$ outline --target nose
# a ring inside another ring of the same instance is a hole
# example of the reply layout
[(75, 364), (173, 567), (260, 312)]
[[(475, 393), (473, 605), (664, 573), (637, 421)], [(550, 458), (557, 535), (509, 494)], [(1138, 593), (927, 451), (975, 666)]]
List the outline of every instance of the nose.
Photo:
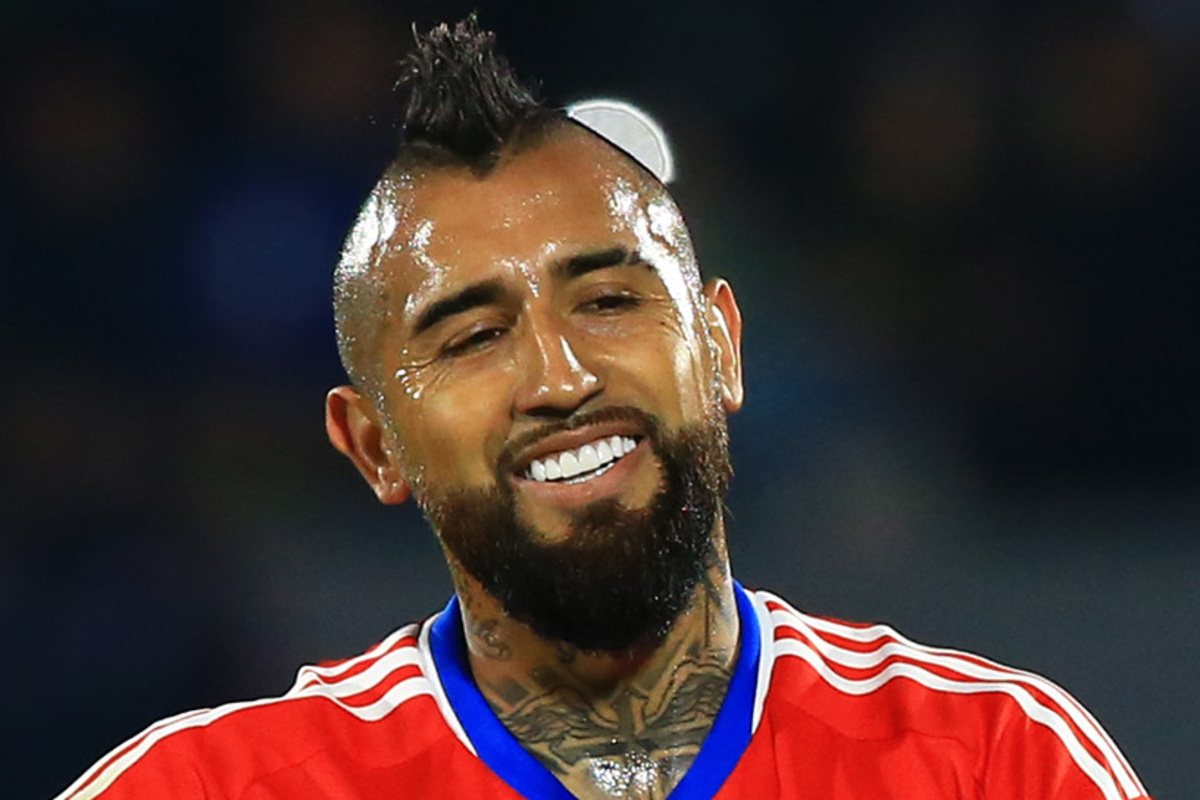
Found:
[(514, 398), (514, 413), (520, 416), (535, 417), (567, 417), (602, 389), (601, 378), (588, 368), (578, 355), (564, 326), (549, 318), (528, 319), (528, 323), (520, 353), (518, 367), (520, 374)]

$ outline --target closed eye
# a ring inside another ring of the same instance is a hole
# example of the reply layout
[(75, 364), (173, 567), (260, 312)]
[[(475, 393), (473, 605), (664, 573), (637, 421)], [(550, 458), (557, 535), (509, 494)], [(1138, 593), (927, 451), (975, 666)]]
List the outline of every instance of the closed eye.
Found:
[(462, 338), (450, 341), (442, 348), (441, 355), (449, 357), (463, 355), (481, 349), (494, 340), (505, 334), (508, 329), (501, 327), (488, 327), (477, 330)]
[(603, 313), (610, 313), (635, 307), (641, 303), (639, 296), (624, 292), (620, 293), (607, 294), (596, 297), (581, 304), (581, 310)]

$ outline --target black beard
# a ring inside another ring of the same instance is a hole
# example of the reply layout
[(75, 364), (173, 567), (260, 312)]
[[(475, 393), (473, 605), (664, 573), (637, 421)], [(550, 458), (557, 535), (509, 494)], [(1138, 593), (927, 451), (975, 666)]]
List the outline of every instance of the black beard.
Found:
[(507, 459), (501, 458), (495, 488), (429, 493), (421, 504), (449, 554), (500, 603), (506, 613), (544, 638), (564, 642), (590, 652), (618, 652), (661, 640), (690, 602), (695, 589), (718, 559), (714, 530), (731, 475), (726, 423), (718, 412), (707, 422), (664, 433), (656, 418), (630, 407), (594, 412), (541, 431), (538, 435), (614, 419), (633, 420), (644, 430), (664, 476), (659, 491), (645, 509), (630, 510), (615, 500), (599, 500), (573, 515), (571, 534), (563, 542), (550, 543), (518, 518)]

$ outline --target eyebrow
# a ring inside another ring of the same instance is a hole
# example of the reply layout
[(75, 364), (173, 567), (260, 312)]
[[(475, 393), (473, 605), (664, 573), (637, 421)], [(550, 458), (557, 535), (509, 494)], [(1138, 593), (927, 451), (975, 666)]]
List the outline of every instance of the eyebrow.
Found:
[(503, 294), (502, 282), (496, 278), (470, 285), (449, 296), (434, 302), (420, 312), (414, 326), (413, 335), (417, 335), (433, 327), (448, 317), (463, 313), (475, 308), (496, 303)]
[(580, 253), (558, 262), (552, 268), (552, 273), (555, 277), (568, 279), (577, 278), (588, 273), (598, 270), (620, 265), (631, 265), (645, 262), (636, 250), (631, 251), (621, 245), (601, 251)]

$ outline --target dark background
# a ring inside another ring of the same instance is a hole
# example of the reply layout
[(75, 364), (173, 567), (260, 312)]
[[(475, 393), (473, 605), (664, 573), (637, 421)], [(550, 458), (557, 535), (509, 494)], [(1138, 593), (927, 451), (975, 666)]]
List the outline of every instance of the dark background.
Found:
[(1198, 233), (1200, 4), (1188, 0), (769, 3), (757, 2), (435, 3), (106, 0), (7, 0), (0, 8), (0, 447), (0, 708), (0, 763), (7, 797), (47, 797), (150, 721), (185, 709), (285, 691), (299, 663), (351, 654), (441, 605), (450, 588), (432, 538), (414, 509), (383, 509), (323, 439), (322, 394), (340, 380), (329, 310), (329, 277), (343, 233), (390, 151), (388, 88), (410, 28), (478, 8), (521, 70), (558, 102), (615, 94), (651, 109), (674, 139), (679, 173), (675, 191), (690, 219), (705, 270), (733, 281), (746, 315), (747, 408), (732, 421), (737, 477), (729, 503), (736, 574), (748, 585), (771, 587), (812, 612), (893, 623), (916, 640), (970, 649), (1045, 674), (1068, 687), (1107, 725), (1159, 800), (1184, 800), (1200, 781), (1200, 495), (1200, 237)]

